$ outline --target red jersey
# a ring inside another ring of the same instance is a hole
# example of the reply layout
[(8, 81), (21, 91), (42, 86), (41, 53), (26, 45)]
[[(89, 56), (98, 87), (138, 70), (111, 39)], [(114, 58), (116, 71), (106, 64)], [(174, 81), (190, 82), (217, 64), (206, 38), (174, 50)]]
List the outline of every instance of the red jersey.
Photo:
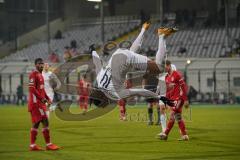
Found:
[(33, 70), (29, 75), (29, 91), (28, 106), (28, 110), (31, 111), (32, 109), (32, 107), (45, 107), (46, 109), (46, 105), (41, 102), (45, 99), (47, 99), (49, 102), (50, 100), (45, 91), (44, 86), (44, 79), (42, 75), (43, 74), (36, 70)]
[(90, 84), (85, 81), (81, 79), (79, 82), (79, 95), (86, 96), (90, 95), (89, 94), (89, 90)]
[(166, 88), (166, 97), (172, 100), (179, 100), (177, 99), (187, 100), (187, 86), (181, 74), (177, 71), (173, 71), (171, 75), (167, 74), (165, 78)]

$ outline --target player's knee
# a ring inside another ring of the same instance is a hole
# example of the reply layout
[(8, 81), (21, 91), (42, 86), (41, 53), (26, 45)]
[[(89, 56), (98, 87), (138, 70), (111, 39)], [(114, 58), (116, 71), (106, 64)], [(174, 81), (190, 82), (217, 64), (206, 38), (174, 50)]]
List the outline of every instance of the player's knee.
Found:
[(44, 128), (49, 126), (49, 124), (48, 119), (44, 119), (42, 122), (42, 124)]
[(40, 122), (36, 122), (38, 123), (33, 123), (32, 126), (33, 128), (38, 129)]
[(149, 102), (148, 104), (148, 108), (152, 108), (153, 106), (153, 104)]
[(172, 121), (175, 121), (175, 117), (174, 114), (171, 114), (169, 119)]
[(175, 113), (174, 116), (176, 121), (178, 121), (178, 122), (182, 120), (182, 118), (181, 113)]
[(153, 108), (148, 108), (148, 113), (151, 114), (153, 113)]

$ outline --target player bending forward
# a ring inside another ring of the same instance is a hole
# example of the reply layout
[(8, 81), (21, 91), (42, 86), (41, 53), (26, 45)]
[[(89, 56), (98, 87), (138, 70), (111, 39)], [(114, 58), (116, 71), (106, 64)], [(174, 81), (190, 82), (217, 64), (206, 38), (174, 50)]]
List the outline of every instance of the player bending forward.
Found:
[(162, 139), (160, 140), (167, 140), (169, 134), (175, 122), (175, 119), (178, 123), (178, 125), (182, 135), (181, 140), (189, 140), (189, 138), (186, 131), (185, 124), (185, 123), (182, 117), (182, 109), (185, 101), (187, 101), (187, 86), (182, 76), (178, 71), (174, 70), (173, 71), (171, 67), (171, 63), (168, 59), (166, 62), (165, 69), (167, 73), (166, 78), (165, 76), (166, 90), (166, 97), (174, 102), (174, 106), (171, 107), (170, 119), (167, 125), (167, 126), (166, 130), (157, 135)]
[[(145, 74), (158, 74), (162, 72), (161, 68), (160, 66), (164, 57), (166, 51), (165, 38), (170, 35), (177, 31), (173, 28), (159, 28), (158, 31), (159, 42), (158, 46), (158, 50), (156, 54), (155, 61), (151, 60), (145, 56), (136, 53), (140, 48), (142, 43), (143, 37), (144, 32), (149, 28), (149, 23), (144, 23), (141, 31), (137, 38), (129, 49), (124, 49), (120, 48), (115, 51), (112, 55), (106, 67), (102, 68), (101, 61), (96, 51), (92, 51), (93, 60), (96, 69), (97, 77), (97, 84), (98, 90), (92, 91), (91, 96), (93, 98), (99, 97), (102, 99), (107, 96), (106, 101), (110, 99), (113, 100), (118, 100), (129, 97), (134, 96), (153, 97), (162, 99), (165, 103), (169, 103), (169, 105), (172, 105), (170, 101), (168, 101), (165, 97), (161, 97), (157, 94), (151, 91), (145, 89), (141, 89), (133, 88), (127, 89), (124, 87), (124, 83), (126, 75), (129, 71), (145, 71)], [(103, 103), (99, 101), (93, 100), (94, 104), (98, 106), (104, 107), (109, 103)]]
[(30, 138), (31, 142), (30, 147), (30, 151), (37, 151), (44, 150), (36, 144), (35, 143), (38, 132), (38, 129), (41, 122), (43, 126), (42, 131), (43, 136), (46, 143), (46, 150), (58, 150), (59, 148), (58, 146), (52, 143), (51, 144), (50, 138), (49, 127), (48, 129), (49, 124), (47, 115), (46, 110), (47, 112), (47, 106), (51, 105), (51, 100), (47, 95), (44, 89), (44, 79), (42, 75), (43, 65), (43, 59), (39, 58), (35, 60), (35, 64), (36, 70), (32, 71), (29, 76), (29, 92), (28, 109), (29, 113), (30, 111), (32, 122), (32, 127), (30, 133)]

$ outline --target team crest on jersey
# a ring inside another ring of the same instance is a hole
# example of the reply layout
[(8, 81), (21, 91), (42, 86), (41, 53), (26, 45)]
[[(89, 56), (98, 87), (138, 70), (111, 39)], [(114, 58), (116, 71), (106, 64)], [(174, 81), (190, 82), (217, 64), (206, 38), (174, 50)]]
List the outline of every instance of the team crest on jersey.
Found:
[(33, 83), (34, 81), (32, 77), (29, 81), (29, 83)]

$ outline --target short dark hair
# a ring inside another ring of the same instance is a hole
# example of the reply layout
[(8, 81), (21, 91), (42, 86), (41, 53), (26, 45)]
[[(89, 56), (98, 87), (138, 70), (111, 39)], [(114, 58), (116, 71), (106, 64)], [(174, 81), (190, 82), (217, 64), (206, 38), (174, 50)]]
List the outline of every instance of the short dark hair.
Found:
[(38, 58), (36, 59), (35, 60), (35, 65), (40, 62), (43, 62), (43, 59), (42, 58)]
[(166, 60), (165, 64), (166, 62), (166, 65), (171, 65), (171, 61), (170, 60)]

